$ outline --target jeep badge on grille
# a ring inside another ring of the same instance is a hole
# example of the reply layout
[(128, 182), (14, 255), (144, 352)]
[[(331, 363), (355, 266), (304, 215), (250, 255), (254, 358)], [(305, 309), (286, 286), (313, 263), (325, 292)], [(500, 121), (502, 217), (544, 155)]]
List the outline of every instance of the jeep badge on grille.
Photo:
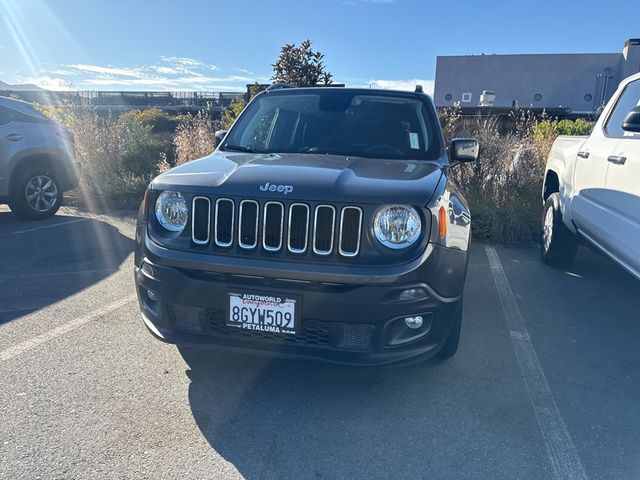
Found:
[(259, 186), (260, 190), (265, 192), (267, 191), (274, 192), (278, 192), (286, 194), (293, 192), (293, 185), (286, 185), (282, 184), (278, 185), (268, 182), (263, 185)]

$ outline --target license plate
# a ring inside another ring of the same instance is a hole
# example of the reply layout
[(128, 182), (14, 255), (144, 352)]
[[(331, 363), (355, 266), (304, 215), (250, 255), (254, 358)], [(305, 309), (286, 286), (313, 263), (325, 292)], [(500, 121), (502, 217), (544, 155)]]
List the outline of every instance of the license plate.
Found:
[(257, 332), (263, 332), (287, 335), (295, 335), (296, 321), (296, 310), (297, 302), (295, 298), (270, 294), (246, 293), (229, 293), (229, 305), (227, 325), (233, 327)]

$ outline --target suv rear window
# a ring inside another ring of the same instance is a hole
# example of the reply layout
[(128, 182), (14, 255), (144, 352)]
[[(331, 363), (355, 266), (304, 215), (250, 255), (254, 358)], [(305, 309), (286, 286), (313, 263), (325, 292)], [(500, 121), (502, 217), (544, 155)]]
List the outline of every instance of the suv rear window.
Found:
[(321, 92), (280, 92), (263, 94), (252, 102), (233, 128), (222, 148), (232, 150), (234, 146), (261, 153), (305, 153), (328, 154), (396, 159), (420, 159), (433, 158), (438, 154), (439, 147), (429, 110), (421, 99), (407, 96), (362, 92), (328, 90)]

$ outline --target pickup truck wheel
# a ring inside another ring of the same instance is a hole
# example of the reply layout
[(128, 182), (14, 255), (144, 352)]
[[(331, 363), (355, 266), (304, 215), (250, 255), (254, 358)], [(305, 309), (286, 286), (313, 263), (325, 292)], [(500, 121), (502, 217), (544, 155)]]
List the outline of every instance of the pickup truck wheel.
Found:
[(542, 260), (549, 265), (556, 267), (565, 267), (571, 264), (575, 257), (578, 244), (577, 239), (573, 233), (564, 225), (560, 208), (560, 197), (558, 193), (552, 193), (545, 203), (544, 211), (542, 221), (542, 231), (540, 245), (540, 249)]
[(448, 337), (440, 351), (436, 354), (436, 358), (443, 360), (452, 358), (456, 353), (458, 349), (461, 332), (462, 314), (463, 307), (461, 299), (455, 314), (454, 321)]
[(27, 169), (18, 174), (9, 203), (9, 206), (14, 214), (22, 218), (34, 220), (47, 218), (55, 214), (61, 206), (63, 197), (63, 192), (58, 183), (56, 176), (50, 170), (40, 167), (36, 167)]

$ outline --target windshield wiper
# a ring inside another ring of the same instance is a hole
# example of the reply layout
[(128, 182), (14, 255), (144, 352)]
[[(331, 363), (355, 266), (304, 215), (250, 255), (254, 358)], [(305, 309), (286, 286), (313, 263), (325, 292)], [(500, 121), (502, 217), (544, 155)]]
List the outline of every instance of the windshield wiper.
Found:
[(253, 149), (246, 147), (238, 145), (233, 145), (225, 144), (222, 150), (227, 151), (227, 150), (243, 152), (250, 153), (256, 153)]

